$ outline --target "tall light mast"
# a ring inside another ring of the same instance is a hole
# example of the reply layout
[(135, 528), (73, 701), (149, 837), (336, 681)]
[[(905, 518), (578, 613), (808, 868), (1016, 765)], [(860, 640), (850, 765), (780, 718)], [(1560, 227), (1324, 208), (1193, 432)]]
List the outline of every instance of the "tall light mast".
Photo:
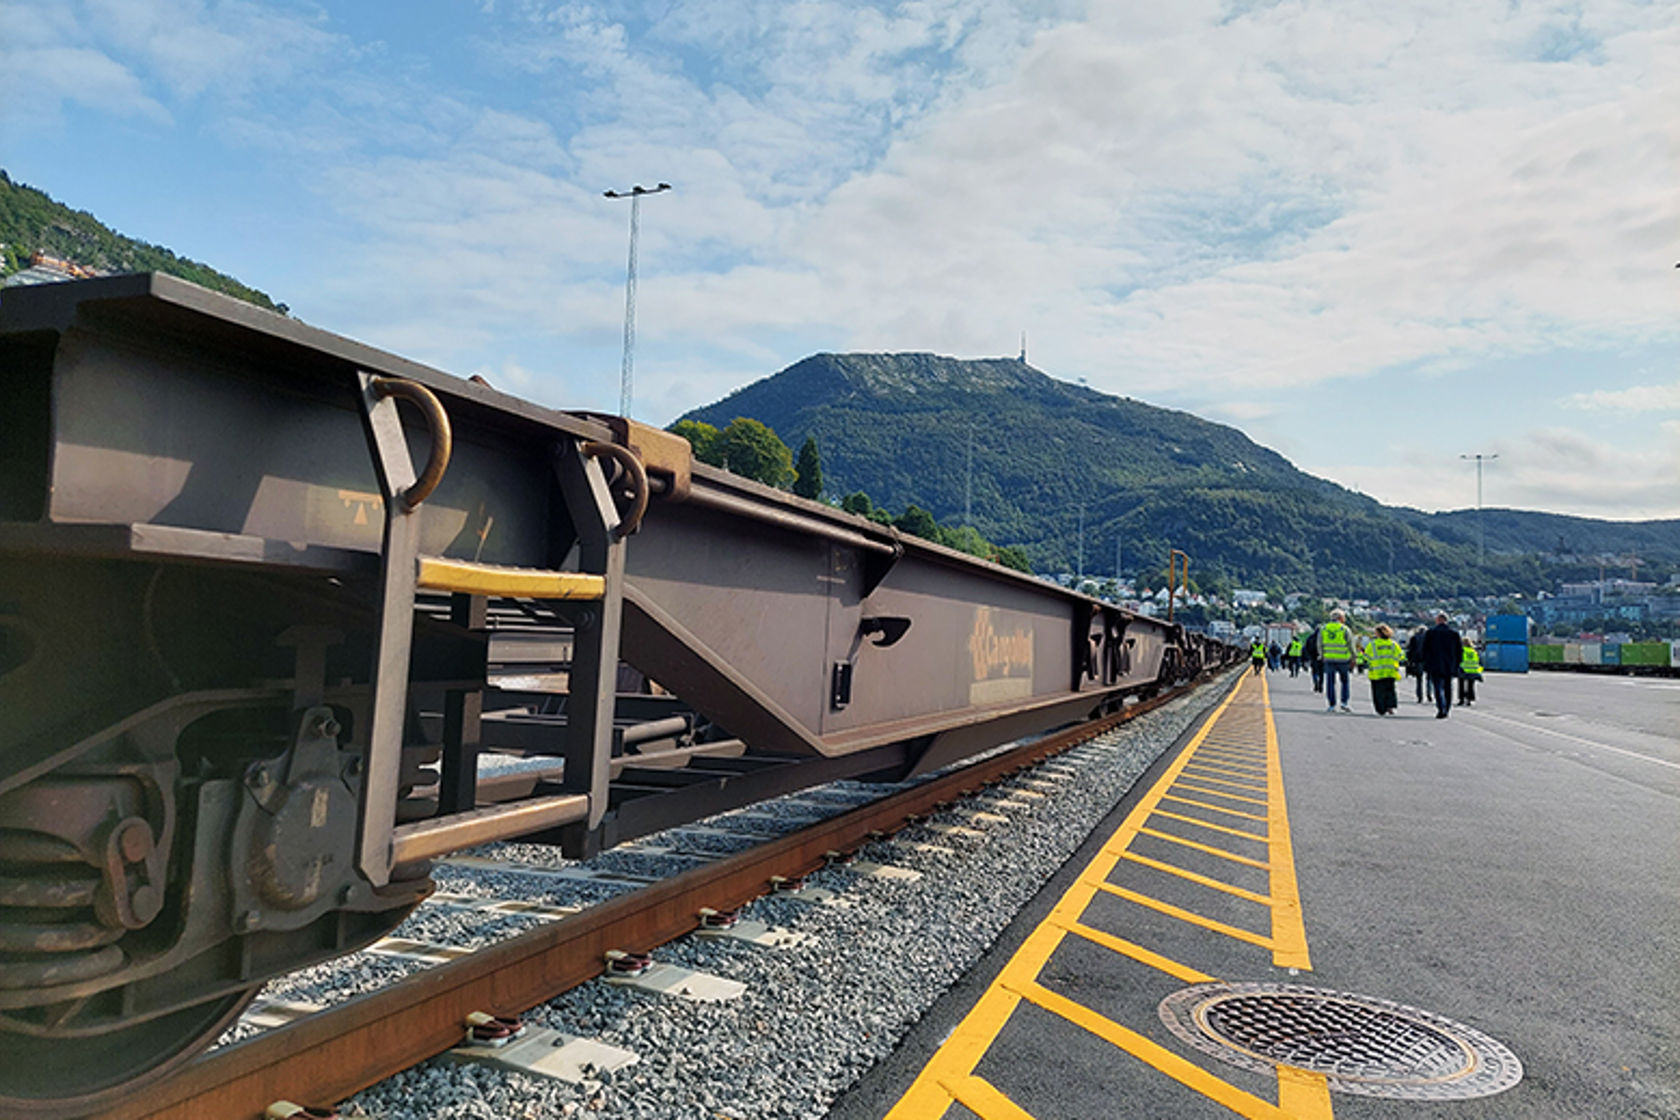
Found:
[(1485, 562), (1485, 528), (1483, 520), (1483, 462), (1499, 458), (1497, 453), (1487, 454), (1475, 453), (1459, 455), (1462, 460), (1474, 460), (1476, 464), (1477, 490), (1478, 561), (1479, 565)]
[(628, 419), (631, 410), (635, 336), (635, 298), (637, 278), (637, 252), (639, 229), (639, 207), (642, 196), (665, 192), (673, 189), (669, 183), (661, 182), (651, 189), (636, 185), (626, 192), (611, 190), (603, 192), (605, 197), (612, 199), (629, 198), (631, 203), (622, 360), (621, 365), (621, 392), (620, 415)]

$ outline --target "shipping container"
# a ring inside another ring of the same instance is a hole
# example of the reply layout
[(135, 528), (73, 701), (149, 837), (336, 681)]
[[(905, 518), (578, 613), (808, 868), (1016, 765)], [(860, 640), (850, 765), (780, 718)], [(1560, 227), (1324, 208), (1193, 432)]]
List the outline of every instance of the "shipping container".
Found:
[(1583, 643), (1577, 642), (1565, 642), (1563, 646), (1563, 655), (1562, 660), (1564, 664), (1578, 665), (1584, 663), (1583, 652)]
[(1587, 665), (1603, 665), (1604, 642), (1582, 642), (1580, 646), (1580, 664)]
[(1531, 643), (1528, 648), (1528, 659), (1531, 664), (1562, 664), (1564, 660), (1564, 646), (1560, 643)]
[(1620, 644), (1606, 642), (1601, 645), (1600, 659), (1599, 664), (1609, 666), (1619, 666), (1621, 662), (1621, 652), (1624, 647)]
[(1486, 633), (1489, 641), (1506, 643), (1515, 642), (1527, 643), (1529, 636), (1529, 621), (1527, 615), (1517, 614), (1496, 614), (1488, 617), (1486, 621)]
[(1680, 668), (1680, 640), (1675, 640), (1670, 642), (1670, 659), (1669, 663), (1671, 667)]
[(1525, 673), (1529, 671), (1529, 645), (1523, 642), (1489, 642), (1482, 654), (1484, 668), (1488, 671), (1510, 673)]
[(1667, 642), (1655, 641), (1626, 644), (1622, 646), (1620, 663), (1624, 666), (1652, 666), (1665, 667), (1670, 664), (1670, 648)]

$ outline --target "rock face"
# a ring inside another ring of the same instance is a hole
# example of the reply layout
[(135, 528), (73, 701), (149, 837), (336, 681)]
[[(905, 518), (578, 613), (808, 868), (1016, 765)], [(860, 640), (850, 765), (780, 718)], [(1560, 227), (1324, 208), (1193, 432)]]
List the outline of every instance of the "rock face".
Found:
[[(1164, 570), (1168, 545), (1191, 552), (1199, 575), (1218, 574), (1238, 582), (1273, 583), (1331, 594), (1436, 594), (1532, 591), (1550, 577), (1541, 560), (1562, 536), (1583, 553), (1623, 547), (1680, 554), (1680, 522), (1617, 523), (1488, 510), (1488, 563), (1476, 569), (1474, 521), (1463, 516), (1394, 509), (1304, 472), (1229, 426), (1055, 379), (1018, 359), (963, 360), (928, 354), (815, 354), (687, 416), (722, 427), (740, 415), (766, 422), (791, 446), (816, 438), (830, 497), (860, 490), (895, 512), (914, 502), (950, 525), (959, 522), (970, 499), (976, 528), (993, 542), (1024, 545), (1039, 571), (1073, 571), (1077, 561), (1080, 508), (1084, 506), (1086, 573), (1112, 573), (1117, 540), (1127, 574)], [(1524, 531), (1507, 539), (1494, 531), (1520, 523)]]

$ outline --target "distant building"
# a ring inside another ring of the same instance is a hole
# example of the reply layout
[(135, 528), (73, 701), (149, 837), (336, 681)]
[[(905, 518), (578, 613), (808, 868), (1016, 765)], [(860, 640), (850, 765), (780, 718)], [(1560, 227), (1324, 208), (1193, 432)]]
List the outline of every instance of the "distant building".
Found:
[(1234, 604), (1238, 607), (1248, 607), (1260, 605), (1267, 602), (1267, 594), (1263, 591), (1243, 589), (1235, 589), (1232, 594)]
[(7, 287), (46, 284), (102, 276), (106, 273), (51, 256), (38, 251), (31, 255), (30, 265), (6, 277), (3, 286)]

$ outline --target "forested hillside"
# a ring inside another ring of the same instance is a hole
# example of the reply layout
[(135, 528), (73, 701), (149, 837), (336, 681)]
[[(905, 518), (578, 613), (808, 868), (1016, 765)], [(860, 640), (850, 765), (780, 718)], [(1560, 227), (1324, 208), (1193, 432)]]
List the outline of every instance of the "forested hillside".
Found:
[(167, 273), (268, 309), (285, 313), (286, 307), (271, 300), (269, 296), (199, 262), (177, 256), (172, 250), (121, 236), (84, 211), (73, 210), (32, 187), (14, 181), (0, 169), (0, 269), (0, 279), (29, 265), (31, 256), (38, 252), (104, 273), (157, 271)]
[(926, 354), (819, 354), (688, 415), (721, 427), (739, 415), (763, 421), (793, 445), (814, 436), (831, 497), (858, 490), (896, 511), (914, 502), (947, 523), (959, 523), (971, 503), (974, 527), (998, 544), (1023, 545), (1039, 571), (1071, 571), (1077, 566), (1082, 508), (1085, 571), (1111, 574), (1118, 542), (1127, 574), (1163, 568), (1168, 545), (1191, 553), (1198, 573), (1250, 585), (1369, 595), (1413, 595), (1534, 591), (1569, 560), (1552, 552), (1559, 534), (1579, 553), (1641, 548), (1648, 559), (1680, 564), (1680, 522), (1617, 523), (1516, 511), (1487, 511), (1488, 550), (1485, 564), (1477, 566), (1474, 516), (1396, 509), (1307, 474), (1229, 426), (1055, 380), (1017, 359), (957, 360)]

